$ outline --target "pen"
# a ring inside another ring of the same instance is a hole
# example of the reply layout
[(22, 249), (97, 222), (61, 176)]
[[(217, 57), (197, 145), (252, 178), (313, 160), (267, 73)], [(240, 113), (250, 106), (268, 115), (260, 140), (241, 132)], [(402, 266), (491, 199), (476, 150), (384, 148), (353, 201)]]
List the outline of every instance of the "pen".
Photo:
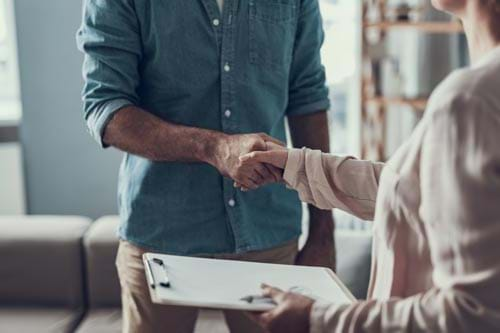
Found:
[(162, 267), (163, 272), (164, 276), (163, 281), (158, 284), (163, 287), (168, 288), (171, 286), (170, 281), (167, 274), (166, 268), (162, 260), (158, 258), (153, 258), (153, 262), (154, 262)]
[(276, 303), (269, 297), (258, 295), (250, 295), (242, 298), (239, 300), (245, 301), (249, 303), (264, 303), (271, 304), (275, 305)]
[(151, 268), (150, 262), (146, 257), (145, 263), (146, 261), (146, 267), (145, 265), (146, 272), (146, 276), (149, 284), (151, 288), (155, 289), (155, 283)]

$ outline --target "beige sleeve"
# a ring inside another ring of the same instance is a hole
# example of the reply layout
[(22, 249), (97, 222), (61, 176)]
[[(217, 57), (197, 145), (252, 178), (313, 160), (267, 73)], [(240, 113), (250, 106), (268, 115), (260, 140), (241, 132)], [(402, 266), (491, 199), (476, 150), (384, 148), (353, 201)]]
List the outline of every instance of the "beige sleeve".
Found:
[(319, 303), (313, 306), (310, 317), (310, 333), (371, 333), (394, 332), (419, 332), (423, 333), (430, 332), (438, 333), (473, 332), (496, 332), (494, 322), (488, 322), (487, 309), (476, 299), (469, 294), (458, 289), (450, 289), (444, 290), (432, 289), (427, 292), (403, 299), (394, 298), (386, 301), (369, 300), (348, 305), (330, 305)]
[(434, 280), (436, 287), (426, 292), (402, 299), (378, 300), (368, 300), (345, 306), (322, 304), (316, 304), (311, 313), (311, 333), (380, 332), (500, 332), (500, 262), (497, 257), (500, 252), (500, 153), (498, 147), (500, 140), (500, 114), (497, 109), (493, 112), (480, 102), (468, 100), (457, 100), (450, 104), (450, 109), (435, 114), (424, 136), (420, 168), (422, 201), (419, 213), (428, 228), (429, 245), (434, 267)]
[(372, 220), (374, 213), (380, 175), (383, 168), (383, 163), (376, 163), (357, 159), (350, 157), (341, 157), (330, 154), (325, 154), (318, 150), (305, 149), (290, 149), (284, 173), (284, 179), (288, 186), (298, 191), (301, 200), (314, 205), (322, 209), (338, 208), (366, 220)]

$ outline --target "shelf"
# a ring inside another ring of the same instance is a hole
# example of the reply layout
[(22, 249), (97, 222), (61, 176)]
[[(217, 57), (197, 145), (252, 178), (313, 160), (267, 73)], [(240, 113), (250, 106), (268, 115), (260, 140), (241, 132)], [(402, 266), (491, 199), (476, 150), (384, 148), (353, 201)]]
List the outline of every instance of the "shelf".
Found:
[(453, 22), (381, 22), (373, 23), (365, 22), (363, 25), (365, 29), (378, 29), (382, 30), (405, 29), (412, 29), (428, 33), (463, 33), (463, 28), (460, 22), (455, 21)]
[(372, 103), (382, 105), (387, 105), (396, 104), (409, 106), (417, 110), (423, 111), (426, 108), (428, 100), (427, 98), (417, 98), (413, 99), (399, 98), (377, 97), (367, 98), (365, 101), (368, 103)]

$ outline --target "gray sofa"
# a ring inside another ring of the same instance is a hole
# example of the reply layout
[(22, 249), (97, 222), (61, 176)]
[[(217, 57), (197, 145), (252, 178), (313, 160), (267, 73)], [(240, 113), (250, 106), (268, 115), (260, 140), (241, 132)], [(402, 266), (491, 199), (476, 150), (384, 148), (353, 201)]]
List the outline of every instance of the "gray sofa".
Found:
[[(118, 244), (116, 233), (118, 218), (114, 216), (104, 217), (94, 222), (82, 217), (32, 216), (28, 217), (0, 217), (0, 332), (30, 333), (35, 332), (69, 332), (88, 333), (121, 332), (120, 292), (119, 283), (114, 263)], [(370, 259), (371, 239), (369, 231), (340, 230), (336, 231), (336, 241), (338, 254), (338, 274), (357, 298), (365, 298), (370, 269)]]
[(100, 219), (93, 223), (89, 230), (84, 236), (83, 242), (85, 250), (85, 258), (87, 275), (88, 309), (82, 322), (76, 332), (81, 333), (105, 333), (121, 332), (121, 313), (120, 286), (114, 262), (116, 257), (118, 242), (116, 235), (116, 229), (118, 225), (118, 218), (115, 216), (108, 216)]
[(80, 217), (63, 217), (48, 216), (44, 217), (0, 217), (0, 332), (72, 332), (80, 322), (85, 310), (84, 275), (82, 261), (83, 255), (82, 236), (90, 225), (91, 220)]

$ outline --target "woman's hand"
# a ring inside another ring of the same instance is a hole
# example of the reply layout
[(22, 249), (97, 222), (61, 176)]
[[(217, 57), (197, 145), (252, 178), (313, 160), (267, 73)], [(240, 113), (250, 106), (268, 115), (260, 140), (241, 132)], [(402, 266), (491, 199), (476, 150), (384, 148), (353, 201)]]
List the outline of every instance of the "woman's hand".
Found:
[(311, 310), (314, 300), (296, 293), (286, 292), (276, 288), (263, 284), (262, 287), (264, 296), (271, 297), (277, 305), (273, 310), (252, 316), (258, 323), (268, 331), (272, 333), (305, 333), (309, 332), (310, 319), (309, 319)]
[(273, 142), (268, 141), (266, 144), (266, 151), (254, 151), (241, 156), (240, 157), (240, 161), (247, 164), (256, 163), (265, 163), (271, 165), (280, 169), (284, 169), (288, 158), (288, 151), (286, 147), (277, 144)]
[[(242, 155), (239, 159), (242, 166), (249, 167), (253, 165), (263, 164), (268, 166), (269, 168), (273, 170), (273, 175), (278, 176), (280, 181), (282, 178), (283, 169), (285, 168), (288, 157), (288, 151), (286, 147), (277, 144), (272, 142), (266, 142), (266, 151), (255, 151)], [(239, 187), (244, 191), (250, 190), (247, 187), (243, 186), (239, 183), (235, 181), (235, 187)]]

